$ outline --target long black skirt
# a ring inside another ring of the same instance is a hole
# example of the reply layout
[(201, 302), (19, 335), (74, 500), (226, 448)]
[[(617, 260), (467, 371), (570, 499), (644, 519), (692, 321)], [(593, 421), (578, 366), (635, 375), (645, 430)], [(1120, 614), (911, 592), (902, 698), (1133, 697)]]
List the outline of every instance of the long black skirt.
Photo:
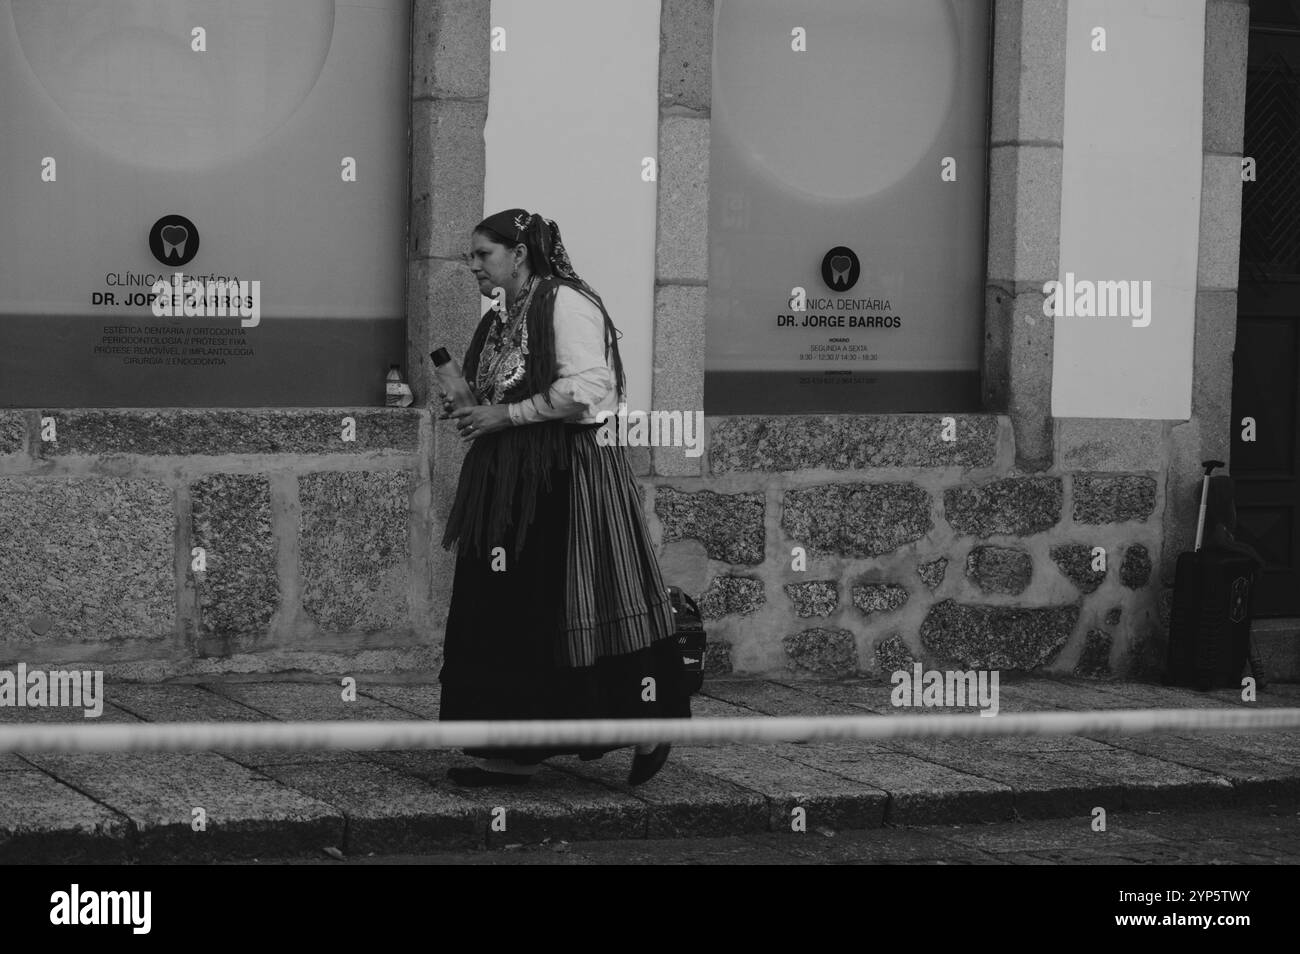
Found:
[[(568, 427), (570, 468), (552, 470), (550, 489), (542, 489), (521, 555), (458, 555), (444, 643), (440, 720), (508, 720), (690, 717), (690, 708), (679, 653), (671, 636), (671, 617), (663, 615), (666, 594), (622, 447), (598, 447), (593, 428)], [(567, 574), (592, 574), (595, 583), (585, 591), (607, 595), (599, 609), (600, 649), (591, 665), (565, 664), (565, 647), (575, 627), (592, 628), (592, 619), (571, 620), (566, 610)], [(555, 755), (574, 754), (592, 758), (618, 747), (551, 746), (465, 749), (467, 755), (513, 759), (529, 765)], [(643, 648), (617, 652), (610, 648), (637, 644)]]

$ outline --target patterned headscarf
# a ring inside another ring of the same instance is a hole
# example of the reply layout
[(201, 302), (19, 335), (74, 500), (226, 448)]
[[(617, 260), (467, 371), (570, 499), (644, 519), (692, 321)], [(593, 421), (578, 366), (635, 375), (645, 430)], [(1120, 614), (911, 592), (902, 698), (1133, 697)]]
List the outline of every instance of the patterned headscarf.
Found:
[[(547, 269), (558, 277), (572, 282), (590, 290), (590, 286), (576, 274), (562, 241), (557, 222), (520, 208), (513, 208), (496, 213), (486, 218), (476, 226), (476, 230), (486, 228), (508, 239), (511, 245), (522, 243), (530, 246), (530, 251), (535, 250), (545, 259), (545, 263), (534, 261), (533, 265), (540, 277), (545, 277)], [(529, 242), (530, 233), (534, 241)]]

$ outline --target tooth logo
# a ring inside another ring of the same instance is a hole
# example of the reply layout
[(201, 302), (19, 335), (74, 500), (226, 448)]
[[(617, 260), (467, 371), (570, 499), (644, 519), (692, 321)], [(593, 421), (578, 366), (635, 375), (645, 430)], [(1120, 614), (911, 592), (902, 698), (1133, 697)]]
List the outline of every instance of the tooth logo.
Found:
[(854, 286), (860, 277), (860, 263), (856, 254), (849, 247), (839, 246), (828, 251), (823, 258), (821, 265), (822, 278), (827, 287), (834, 291), (841, 292), (846, 291)]
[(151, 228), (148, 239), (149, 248), (156, 260), (166, 266), (175, 268), (186, 265), (195, 258), (199, 247), (199, 234), (192, 221), (181, 215), (171, 214), (158, 219)]
[(161, 231), (163, 245), (164, 257), (178, 256), (183, 257), (185, 253), (185, 245), (189, 235), (188, 230), (183, 226), (166, 226)]

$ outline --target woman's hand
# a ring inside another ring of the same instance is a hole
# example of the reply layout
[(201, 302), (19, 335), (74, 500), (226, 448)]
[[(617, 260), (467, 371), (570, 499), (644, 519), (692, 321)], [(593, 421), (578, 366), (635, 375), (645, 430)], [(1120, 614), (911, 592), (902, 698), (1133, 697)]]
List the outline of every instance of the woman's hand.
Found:
[(501, 404), (483, 405), (450, 411), (448, 416), (457, 422), (457, 427), (462, 438), (472, 440), (483, 435), (506, 429), (512, 426), (507, 405)]
[(442, 406), (442, 412), (439, 416), (439, 420), (448, 420), (452, 419), (452, 413), (455, 409), (450, 396), (445, 392), (439, 389), (438, 393), (439, 399)]

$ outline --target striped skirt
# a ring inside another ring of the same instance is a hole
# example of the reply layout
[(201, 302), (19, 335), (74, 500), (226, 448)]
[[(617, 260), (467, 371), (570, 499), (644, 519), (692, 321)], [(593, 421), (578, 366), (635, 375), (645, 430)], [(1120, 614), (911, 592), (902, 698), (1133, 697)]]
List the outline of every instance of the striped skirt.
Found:
[[(445, 639), (440, 719), (537, 719), (689, 717), (690, 711), (667, 591), (651, 544), (635, 482), (622, 446), (601, 447), (595, 438), (599, 425), (566, 426), (568, 468), (552, 469), (549, 489), (539, 489), (533, 518), (520, 555), (475, 556), (462, 553), (457, 562)], [(511, 758), (530, 763), (558, 754), (598, 755), (607, 749), (550, 748), (466, 749), (467, 754)]]

